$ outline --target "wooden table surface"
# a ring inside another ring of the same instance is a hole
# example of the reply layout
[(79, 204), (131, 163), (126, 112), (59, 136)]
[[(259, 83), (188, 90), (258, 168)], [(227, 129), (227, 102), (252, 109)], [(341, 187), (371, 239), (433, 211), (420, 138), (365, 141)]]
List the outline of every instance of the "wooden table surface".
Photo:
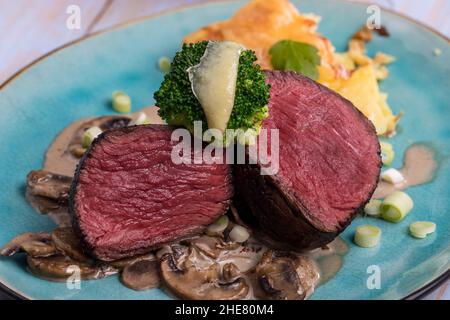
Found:
[[(0, 0), (0, 84), (10, 77), (21, 68), (25, 66), (37, 58), (62, 45), (79, 38), (124, 22), (143, 17), (180, 6), (198, 4), (209, 0), (66, 0)], [(450, 0), (355, 0), (359, 2), (375, 3), (402, 13), (434, 28), (450, 38)], [(66, 26), (66, 21), (69, 15), (66, 11), (71, 4), (79, 7), (81, 12), (81, 20), (80, 29), (69, 30)], [(450, 300), (450, 281), (447, 281), (423, 299), (443, 299)]]

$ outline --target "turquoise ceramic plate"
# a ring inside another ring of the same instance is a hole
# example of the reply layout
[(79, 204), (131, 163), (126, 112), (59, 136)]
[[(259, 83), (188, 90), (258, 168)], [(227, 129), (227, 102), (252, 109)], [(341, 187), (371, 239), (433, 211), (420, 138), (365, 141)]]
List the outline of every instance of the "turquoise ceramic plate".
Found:
[[(41, 168), (45, 150), (57, 133), (67, 125), (78, 118), (111, 113), (107, 100), (113, 90), (120, 89), (129, 93), (133, 99), (135, 108), (153, 104), (152, 96), (163, 77), (155, 66), (159, 56), (173, 56), (185, 34), (206, 24), (230, 17), (244, 2), (225, 2), (193, 7), (161, 15), (94, 36), (57, 51), (29, 67), (3, 86), (0, 91), (0, 246), (16, 235), (26, 231), (52, 230), (53, 224), (46, 217), (37, 215), (24, 199), (24, 185), (26, 174), (33, 169)], [(390, 95), (390, 102), (395, 112), (405, 111), (400, 132), (393, 140), (398, 155), (410, 144), (419, 141), (430, 141), (440, 152), (440, 167), (437, 177), (432, 183), (408, 190), (416, 204), (414, 210), (402, 223), (394, 224), (376, 220), (371, 222), (383, 228), (382, 244), (376, 249), (362, 249), (351, 244), (352, 236), (356, 227), (366, 222), (363, 218), (357, 218), (342, 236), (350, 245), (342, 270), (330, 281), (316, 290), (311, 299), (396, 299), (403, 298), (431, 283), (449, 269), (450, 253), (450, 169), (448, 158), (450, 151), (450, 110), (448, 94), (450, 87), (450, 46), (444, 38), (421, 26), (389, 12), (382, 12), (382, 22), (392, 34), (389, 38), (376, 38), (369, 46), (369, 52), (384, 51), (399, 58), (390, 68), (391, 76), (381, 85)], [(23, 256), (12, 259), (0, 258), (0, 283), (22, 297), (42, 299), (165, 299), (169, 297), (160, 290), (136, 292), (123, 287), (116, 276), (97, 281), (83, 282), (81, 290), (68, 290), (64, 284), (48, 282), (32, 276), (26, 271)], [(294, 2), (304, 12), (314, 12), (322, 16), (320, 31), (332, 40), (338, 49), (344, 49), (348, 37), (366, 21), (366, 6), (340, 1), (303, 0)], [(410, 222), (417, 219), (436, 221), (438, 232), (423, 240), (415, 240), (408, 235), (407, 228)], [(367, 267), (375, 264), (381, 269), (381, 289), (367, 289)], [(434, 48), (440, 48), (443, 53), (438, 57), (433, 55)], [(400, 166), (401, 157), (397, 157), (395, 165)]]

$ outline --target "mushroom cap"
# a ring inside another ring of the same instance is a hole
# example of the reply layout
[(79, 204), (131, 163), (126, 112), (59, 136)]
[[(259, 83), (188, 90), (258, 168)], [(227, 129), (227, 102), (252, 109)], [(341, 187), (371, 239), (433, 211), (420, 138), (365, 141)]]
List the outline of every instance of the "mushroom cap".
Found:
[(315, 284), (309, 280), (315, 275), (311, 274), (312, 262), (303, 257), (298, 256), (288, 253), (270, 250), (267, 250), (264, 254), (261, 260), (256, 267), (256, 273), (257, 279), (262, 291), (258, 292), (261, 296), (258, 298), (289, 300), (304, 300)]
[(136, 262), (143, 260), (155, 260), (156, 258), (154, 254), (152, 253), (146, 253), (148, 254), (139, 255), (127, 258), (125, 258), (108, 262), (108, 264), (112, 266), (121, 270), (130, 265)]
[(50, 240), (50, 234), (44, 232), (36, 233), (29, 232), (19, 235), (14, 238), (8, 243), (0, 249), (0, 255), (7, 256), (11, 256), (19, 252), (19, 251), (23, 250), (22, 245), (27, 242), (34, 241), (38, 241), (46, 243)]
[(65, 256), (60, 255), (43, 258), (35, 258), (28, 255), (27, 257), (27, 261), (29, 269), (32, 273), (47, 280), (56, 281), (66, 281), (70, 276), (74, 275), (75, 270), (79, 270), (80, 280), (95, 279), (99, 279), (117, 273), (117, 270), (109, 266), (97, 266), (75, 261)]
[(27, 189), (28, 193), (35, 196), (39, 196), (54, 200), (61, 202), (67, 202), (69, 192), (72, 179), (71, 177), (53, 173), (45, 170), (33, 170), (28, 173), (27, 178)]
[(35, 240), (30, 240), (32, 241), (27, 241), (21, 244), (20, 248), (29, 255), (33, 257), (48, 257), (57, 254), (57, 250), (55, 246), (50, 242), (46, 242)]
[(183, 254), (177, 260), (173, 254), (167, 253), (162, 256), (160, 266), (162, 279), (169, 289), (178, 296), (184, 299), (199, 300), (211, 299), (216, 300), (226, 300), (243, 299), (249, 294), (249, 286), (244, 278), (238, 277), (230, 282), (225, 281), (222, 275), (221, 269), (219, 263), (213, 263), (206, 267), (200, 268), (194, 264), (190, 258), (193, 248), (186, 248)]
[(160, 283), (159, 270), (159, 264), (157, 260), (141, 259), (143, 260), (138, 260), (126, 266), (123, 270), (121, 276), (121, 280), (124, 285), (134, 290), (145, 290), (153, 288), (158, 287)]
[(82, 262), (91, 263), (92, 261), (84, 252), (82, 245), (79, 239), (74, 232), (73, 227), (65, 227), (63, 228), (57, 228), (52, 232), (51, 237), (52, 240), (57, 249), (74, 260)]

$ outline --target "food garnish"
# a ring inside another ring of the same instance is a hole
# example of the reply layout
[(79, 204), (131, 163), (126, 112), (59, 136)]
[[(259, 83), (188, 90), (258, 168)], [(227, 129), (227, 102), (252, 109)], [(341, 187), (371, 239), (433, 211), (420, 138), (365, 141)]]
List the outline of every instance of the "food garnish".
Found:
[(410, 224), (409, 229), (411, 235), (416, 238), (424, 238), (429, 234), (434, 233), (436, 229), (436, 224), (432, 222), (426, 221), (417, 221)]
[(363, 225), (358, 227), (357, 226), (356, 232), (354, 238), (354, 242), (359, 246), (365, 248), (369, 248), (377, 246), (381, 238), (381, 229), (375, 226), (369, 225)]
[(394, 160), (395, 154), (392, 144), (382, 141), (380, 141), (381, 153), (382, 161), (383, 165), (388, 166), (390, 166)]
[(158, 66), (160, 70), (164, 73), (168, 73), (170, 70), (170, 61), (168, 57), (161, 57), (158, 61)]
[(114, 91), (112, 94), (112, 102), (113, 108), (116, 112), (123, 113), (129, 113), (131, 110), (131, 98), (125, 93), (121, 91)]
[(433, 50), (433, 54), (436, 56), (440, 56), (442, 54), (442, 50), (438, 48), (436, 48)]
[(414, 205), (413, 201), (409, 195), (404, 192), (400, 191), (396, 191), (386, 197), (381, 205), (381, 217), (385, 220), (391, 222), (399, 222), (412, 210)]
[(382, 201), (377, 199), (371, 199), (366, 205), (364, 208), (364, 212), (367, 216), (374, 217), (379, 217), (381, 212), (380, 211)]
[(217, 235), (223, 232), (227, 227), (229, 223), (229, 218), (225, 215), (224, 215), (221, 217), (212, 224), (207, 227), (206, 232), (208, 235), (213, 236)]
[(95, 126), (90, 128), (85, 131), (82, 137), (82, 147), (85, 148), (89, 147), (93, 140), (102, 133), (102, 131), (99, 127)]
[(235, 242), (242, 243), (246, 241), (249, 237), (250, 235), (248, 231), (245, 227), (239, 225), (235, 225), (232, 229), (229, 234), (230, 239)]
[(281, 40), (275, 44), (270, 48), (269, 53), (271, 56), (271, 62), (274, 69), (278, 70), (295, 71), (308, 77), (316, 81), (319, 75), (317, 67), (320, 63), (320, 57), (317, 48), (309, 44), (290, 40)]
[(187, 70), (193, 93), (199, 102), (205, 115), (209, 129), (216, 129), (224, 133), (234, 105), (239, 62), (241, 53), (244, 49), (242, 45), (229, 41), (218, 42), (216, 41), (209, 41), (204, 53), (200, 60), (199, 64), (189, 67)]
[[(172, 63), (170, 72), (166, 74), (160, 88), (155, 94), (156, 105), (160, 108), (158, 113), (168, 124), (185, 126), (188, 130), (193, 130), (194, 121), (201, 121), (206, 124), (207, 118), (201, 104), (193, 92), (191, 82), (187, 70), (191, 67), (198, 65), (206, 50), (209, 42), (204, 41), (193, 44), (184, 44), (181, 50), (175, 56)], [(265, 82), (265, 77), (259, 66), (255, 64), (256, 56), (251, 50), (244, 50), (240, 53), (234, 103), (226, 129), (243, 130), (253, 129), (258, 133), (262, 122), (268, 115), (267, 110), (269, 95), (269, 87)], [(204, 131), (209, 128), (203, 126)]]
[(392, 168), (389, 168), (381, 174), (381, 178), (382, 180), (390, 183), (395, 185), (396, 184), (402, 183), (405, 180), (404, 177), (401, 172), (396, 169)]
[(139, 125), (150, 124), (150, 121), (147, 116), (144, 112), (140, 112), (133, 116), (128, 125), (131, 126), (135, 125)]

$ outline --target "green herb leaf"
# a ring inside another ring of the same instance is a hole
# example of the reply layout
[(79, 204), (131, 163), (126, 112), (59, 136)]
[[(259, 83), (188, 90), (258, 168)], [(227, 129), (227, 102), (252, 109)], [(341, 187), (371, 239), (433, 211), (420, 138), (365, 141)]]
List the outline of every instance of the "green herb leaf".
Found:
[(319, 75), (317, 66), (320, 64), (320, 57), (316, 48), (308, 44), (289, 40), (281, 40), (273, 45), (268, 52), (270, 53), (272, 66), (277, 70), (288, 70), (297, 72), (315, 80), (317, 79)]

